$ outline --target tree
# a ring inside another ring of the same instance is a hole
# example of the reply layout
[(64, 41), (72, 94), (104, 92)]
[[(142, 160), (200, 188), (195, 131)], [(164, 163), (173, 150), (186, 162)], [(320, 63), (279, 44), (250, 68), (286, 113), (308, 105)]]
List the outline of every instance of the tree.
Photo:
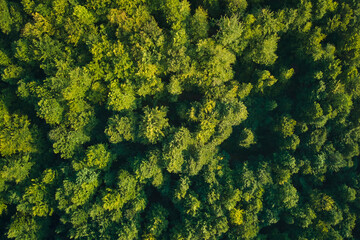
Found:
[(230, 211), (230, 222), (235, 225), (239, 225), (243, 224), (243, 215), (242, 215), (244, 211), (239, 209), (234, 209)]
[(233, 71), (231, 70), (231, 66), (235, 61), (235, 56), (227, 50), (222, 47), (223, 46), (218, 45), (213, 41), (209, 39), (198, 42), (197, 55), (197, 67), (199, 76), (198, 77), (197, 85), (205, 87), (212, 86), (220, 85), (224, 82), (229, 81), (233, 76)]
[(241, 133), (240, 138), (239, 146), (243, 147), (248, 148), (253, 144), (257, 143), (256, 142), (254, 134), (250, 129), (244, 128)]
[(360, 83), (359, 79), (360, 39), (359, 29), (360, 4), (353, 0), (340, 1), (328, 0), (275, 1), (261, 0), (92, 0), (12, 1), (0, 0), (0, 219), (0, 239), (213, 239), (359, 239), (359, 201)]
[(86, 152), (86, 156), (84, 160), (81, 162), (75, 165), (76, 164), (73, 165), (76, 170), (82, 169), (82, 168), (86, 167), (98, 169), (104, 169), (109, 168), (113, 159), (113, 157), (109, 151), (108, 150), (106, 145), (102, 144), (96, 144), (98, 145), (93, 145), (88, 148)]
[(36, 151), (34, 143), (34, 138), (35, 132), (30, 126), (30, 122), (26, 116), (22, 116), (17, 114), (10, 114), (7, 109), (3, 101), (0, 100), (0, 154), (3, 156), (8, 156), (15, 153), (30, 153)]
[(43, 225), (37, 221), (36, 221), (34, 217), (27, 216), (25, 215), (19, 214), (15, 216), (14, 216), (10, 225), (10, 227), (8, 233), (7, 232), (7, 237), (16, 239), (31, 239), (29, 240), (43, 238), (46, 236)]
[(152, 180), (152, 184), (156, 187), (160, 187), (163, 183), (163, 176), (161, 168), (160, 169), (161, 163), (159, 157), (161, 153), (157, 151), (152, 151), (147, 154), (147, 155), (145, 159), (140, 157), (136, 157), (136, 159), (134, 159), (133, 166), (136, 178), (139, 182), (144, 183), (148, 182), (146, 181)]
[(49, 136), (49, 137), (54, 143), (53, 142), (54, 153), (60, 153), (61, 157), (67, 159), (71, 158), (81, 145), (89, 141), (90, 137), (85, 133), (81, 130), (75, 131), (67, 130), (65, 127), (61, 126), (57, 128), (50, 131)]
[(116, 143), (114, 144), (124, 141), (135, 141), (137, 138), (136, 134), (137, 130), (136, 125), (137, 121), (136, 116), (133, 115), (121, 117), (120, 115), (115, 115), (109, 119), (109, 123), (107, 128), (106, 128), (105, 132), (108, 136), (111, 143)]
[(110, 87), (111, 91), (109, 93), (108, 104), (110, 109), (117, 111), (118, 111), (135, 108), (136, 106), (135, 98), (135, 94), (130, 84), (121, 84), (119, 87), (119, 84), (115, 82), (111, 83)]
[(38, 103), (39, 108), (38, 113), (41, 118), (45, 119), (45, 121), (49, 124), (58, 124), (62, 121), (64, 109), (56, 99), (41, 99)]
[(192, 41), (196, 43), (197, 42), (202, 39), (205, 39), (208, 35), (209, 28), (208, 17), (207, 12), (202, 8), (200, 7), (196, 9), (195, 14), (191, 17), (190, 24), (190, 32)]
[(1, 0), (0, 3), (0, 8), (2, 15), (0, 19), (0, 28), (2, 31), (2, 32), (6, 34), (10, 32), (11, 31), (11, 27), (12, 21), (9, 10), (8, 5), (6, 1), (7, 0)]
[(170, 141), (166, 144), (164, 144), (163, 153), (163, 159), (165, 163), (166, 167), (169, 172), (181, 172), (182, 170), (182, 165), (183, 165), (185, 161), (184, 156), (185, 158), (185, 152), (189, 145), (193, 143), (193, 138), (192, 140), (191, 134), (188, 129), (187, 129), (183, 127), (176, 132), (175, 132)]
[(146, 217), (146, 224), (145, 222), (146, 229), (148, 236), (151, 236), (155, 238), (161, 236), (161, 233), (167, 228), (168, 224), (168, 219), (167, 221), (168, 214), (167, 210), (163, 207), (160, 205), (153, 205), (155, 206), (151, 206), (150, 211), (149, 209), (148, 214)]
[(230, 17), (224, 17), (220, 20), (219, 25), (220, 29), (218, 33), (219, 42), (225, 47), (231, 50), (237, 54), (240, 55), (247, 45), (248, 43), (247, 39), (244, 39), (245, 32), (245, 28), (244, 23), (240, 21), (239, 16), (235, 14)]
[(248, 4), (246, 0), (227, 0), (227, 5), (228, 11), (230, 14), (233, 13), (243, 13), (246, 9), (248, 5)]
[(164, 132), (169, 125), (168, 120), (166, 117), (167, 109), (166, 107), (157, 107), (153, 108), (145, 107), (144, 110), (144, 114), (141, 121), (139, 128), (139, 135), (143, 143), (148, 144), (146, 143), (154, 144), (159, 141), (165, 136)]

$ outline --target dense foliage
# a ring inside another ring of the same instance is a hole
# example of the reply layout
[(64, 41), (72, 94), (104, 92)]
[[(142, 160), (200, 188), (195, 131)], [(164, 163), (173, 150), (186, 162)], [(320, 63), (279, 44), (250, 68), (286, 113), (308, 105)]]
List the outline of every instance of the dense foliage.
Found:
[(356, 0), (9, 0), (0, 0), (0, 239), (36, 239), (160, 239), (282, 239), (315, 240), (360, 239), (360, 168), (359, 164), (360, 112), (360, 2)]

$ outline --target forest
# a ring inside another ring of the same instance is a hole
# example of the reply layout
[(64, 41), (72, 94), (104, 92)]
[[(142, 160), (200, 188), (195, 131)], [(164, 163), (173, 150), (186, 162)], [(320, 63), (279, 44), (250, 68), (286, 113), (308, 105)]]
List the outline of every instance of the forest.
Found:
[(351, 240), (360, 239), (360, 1), (356, 0), (0, 0), (0, 239), (31, 240), (90, 239), (147, 240), (266, 240)]

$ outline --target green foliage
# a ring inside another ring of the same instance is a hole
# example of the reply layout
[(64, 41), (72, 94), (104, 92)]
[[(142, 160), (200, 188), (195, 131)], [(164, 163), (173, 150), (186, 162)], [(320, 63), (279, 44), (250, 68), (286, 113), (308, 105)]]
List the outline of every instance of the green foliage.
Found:
[(106, 146), (103, 144), (97, 144), (99, 145), (94, 145), (89, 147), (86, 152), (86, 157), (84, 161), (87, 167), (91, 167), (101, 169), (105, 168), (109, 165), (111, 164), (112, 157), (110, 152), (108, 151)]
[(224, 46), (239, 54), (242, 50), (243, 51), (246, 46), (247, 41), (243, 41), (243, 36), (245, 28), (243, 23), (239, 21), (239, 17), (236, 15), (234, 15), (229, 18), (227, 17), (222, 18), (219, 24), (220, 29), (218, 34), (219, 42)]
[(280, 133), (283, 137), (287, 137), (293, 135), (296, 123), (296, 121), (295, 120), (290, 118), (291, 117), (283, 116), (280, 121), (279, 126), (277, 128)]
[(17, 239), (15, 240), (26, 239), (32, 240), (33, 239), (43, 238), (44, 237), (44, 233), (42, 228), (40, 224), (32, 217), (27, 216), (23, 215), (15, 215), (11, 223), (9, 230), (7, 234), (7, 237)]
[(245, 211), (238, 209), (234, 209), (230, 211), (230, 222), (235, 225), (239, 225), (243, 224), (243, 212)]
[(53, 214), (53, 210), (49, 205), (48, 201), (49, 197), (47, 195), (46, 188), (44, 185), (35, 183), (33, 184), (27, 188), (23, 196), (23, 204), (18, 205), (18, 210), (23, 211), (29, 212), (32, 216), (44, 217), (45, 216), (50, 216)]
[(136, 185), (137, 183), (135, 177), (131, 175), (126, 171), (121, 171), (118, 178), (118, 187), (116, 191), (114, 191), (111, 189), (107, 190), (110, 191), (102, 198), (103, 206), (104, 209), (109, 211), (117, 209), (121, 209), (126, 202), (135, 198), (137, 193), (136, 189)]
[(244, 128), (241, 133), (240, 138), (239, 146), (247, 148), (249, 148), (251, 145), (256, 143), (254, 134), (253, 133), (250, 129)]
[(206, 12), (203, 8), (200, 7), (196, 9), (195, 13), (192, 17), (190, 21), (190, 32), (192, 41), (196, 42), (202, 39), (208, 38), (207, 37), (209, 29), (208, 16)]
[(136, 106), (134, 92), (131, 85), (129, 84), (120, 84), (120, 85), (115, 82), (110, 85), (111, 92), (110, 90), (109, 95), (109, 100), (108, 104), (110, 109), (115, 111), (119, 111), (133, 108)]
[(357, 1), (313, 0), (294, 1), (236, 0), (28, 0), (14, 1), (0, 0), (0, 239), (207, 239), (359, 239), (360, 193), (359, 173), (360, 113), (360, 83), (359, 79), (360, 41), (359, 27), (360, 5)]
[(115, 116), (110, 118), (109, 121), (108, 127), (105, 131), (105, 132), (108, 136), (111, 143), (118, 143), (124, 141), (134, 141), (136, 136), (136, 119), (133, 115), (121, 117), (119, 115), (115, 115)]
[(45, 119), (45, 121), (49, 124), (60, 124), (61, 121), (63, 116), (63, 109), (62, 107), (56, 99), (43, 99), (38, 102), (38, 104), (39, 108), (38, 113), (41, 118)]
[(31, 162), (31, 160), (30, 155), (23, 155), (25, 156), (18, 155), (15, 155), (2, 159), (2, 161), (1, 178), (2, 181), (14, 181), (15, 183), (19, 183), (25, 180), (29, 177), (29, 173), (31, 169), (35, 162)]
[(146, 218), (146, 230), (149, 234), (155, 238), (161, 236), (161, 233), (167, 228), (168, 224), (168, 220), (166, 219), (168, 215), (168, 211), (163, 207), (160, 205), (151, 206), (151, 209), (149, 209), (148, 214)]
[(222, 84), (222, 83), (230, 80), (233, 76), (233, 72), (231, 66), (235, 61), (235, 56), (231, 53), (219, 45), (217, 45), (213, 40), (208, 39), (200, 41), (197, 46), (197, 66), (199, 74), (197, 84), (200, 86), (214, 86)]
[(257, 44), (257, 47), (252, 50), (249, 54), (248, 56), (254, 63), (266, 65), (270, 65), (274, 64), (278, 57), (275, 52), (276, 52), (277, 48), (277, 43), (279, 39), (280, 38), (276, 35), (272, 35), (272, 36), (262, 39), (260, 44)]
[(8, 6), (8, 4), (6, 0), (1, 0), (0, 3), (0, 10), (1, 14), (0, 21), (0, 28), (3, 33), (8, 34), (11, 30), (12, 19), (10, 13)]
[(147, 143), (154, 144), (162, 139), (165, 135), (164, 131), (165, 131), (168, 126), (169, 128), (168, 120), (166, 117), (167, 112), (167, 108), (163, 107), (158, 108), (158, 107), (153, 108), (145, 107), (144, 110), (144, 114), (142, 117), (139, 128), (139, 133), (141, 140), (143, 143)]
[(160, 165), (159, 157), (160, 153), (156, 151), (152, 151), (147, 154), (146, 159), (138, 158), (134, 161), (134, 170), (136, 178), (140, 182), (144, 183), (148, 180), (152, 180), (152, 184), (156, 187), (159, 187), (163, 182), (163, 177), (161, 169), (159, 165)]
[(182, 164), (183, 165), (185, 161), (184, 157), (184, 152), (189, 146), (193, 141), (193, 140), (190, 133), (188, 129), (184, 128), (180, 128), (173, 136), (171, 140), (166, 144), (164, 145), (163, 154), (163, 158), (166, 165), (167, 170), (170, 172), (181, 172), (182, 168)]
[(62, 126), (50, 131), (49, 136), (49, 138), (53, 141), (54, 141), (53, 147), (54, 149), (54, 153), (60, 153), (62, 157), (66, 159), (72, 157), (79, 146), (90, 140), (89, 136), (88, 136), (82, 131), (81, 130), (77, 131), (69, 131), (63, 127)]
[(30, 122), (26, 116), (22, 116), (17, 114), (10, 114), (6, 108), (4, 102), (0, 100), (0, 153), (3, 156), (8, 156), (15, 153), (29, 153), (35, 151), (34, 142), (34, 133), (30, 127)]
[(248, 5), (247, 1), (245, 0), (227, 0), (227, 6), (229, 13), (243, 13), (246, 9)]

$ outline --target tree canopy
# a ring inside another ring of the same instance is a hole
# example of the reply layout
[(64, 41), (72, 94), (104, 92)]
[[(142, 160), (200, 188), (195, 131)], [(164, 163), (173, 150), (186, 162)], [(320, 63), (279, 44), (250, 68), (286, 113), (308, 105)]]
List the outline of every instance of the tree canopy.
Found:
[(360, 1), (350, 0), (127, 0), (0, 0), (0, 238), (21, 240), (42, 239), (117, 239), (121, 240), (210, 239), (248, 240), (253, 239), (293, 239), (297, 240), (360, 239)]

